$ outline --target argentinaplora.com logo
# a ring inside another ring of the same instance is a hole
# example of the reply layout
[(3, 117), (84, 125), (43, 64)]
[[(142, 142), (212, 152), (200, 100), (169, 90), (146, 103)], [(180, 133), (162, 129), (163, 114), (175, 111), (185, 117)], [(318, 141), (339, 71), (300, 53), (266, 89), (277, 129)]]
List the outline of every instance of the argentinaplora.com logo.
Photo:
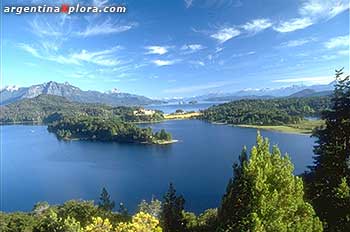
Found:
[(64, 13), (70, 15), (70, 14), (79, 13), (124, 13), (128, 12), (126, 6), (119, 5), (107, 6), (98, 7), (96, 6), (89, 6), (77, 4), (73, 5), (66, 4), (62, 4), (57, 6), (41, 5), (36, 5), (18, 6), (20, 5), (12, 6), (4, 6), (3, 8), (3, 12), (6, 13), (10, 14), (10, 13), (19, 15), (23, 14), (34, 13)]

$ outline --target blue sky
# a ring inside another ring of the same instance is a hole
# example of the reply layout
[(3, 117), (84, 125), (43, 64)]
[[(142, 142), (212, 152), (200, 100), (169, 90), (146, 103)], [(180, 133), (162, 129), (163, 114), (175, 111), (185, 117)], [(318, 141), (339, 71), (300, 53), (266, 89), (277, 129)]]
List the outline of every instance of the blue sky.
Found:
[[(51, 81), (68, 82), (85, 90), (94, 90), (105, 91), (116, 88), (123, 92), (135, 93), (157, 98), (170, 97), (191, 96), (215, 92), (232, 92), (247, 88), (274, 88), (296, 84), (303, 84), (307, 85), (331, 82), (335, 69), (342, 67), (349, 72), (349, 0), (175, 0), (171, 1), (157, 0), (139, 0), (117, 1), (107, 0), (73, 1), (67, 0), (63, 3), (94, 5), (124, 4), (127, 8), (127, 13), (123, 14), (37, 14), (16, 15), (2, 13), (2, 86), (11, 85), (26, 86)], [(41, 1), (16, 1), (4, 0), (3, 6), (12, 4), (27, 5), (43, 2), (47, 5), (59, 5), (63, 2), (59, 0)]]

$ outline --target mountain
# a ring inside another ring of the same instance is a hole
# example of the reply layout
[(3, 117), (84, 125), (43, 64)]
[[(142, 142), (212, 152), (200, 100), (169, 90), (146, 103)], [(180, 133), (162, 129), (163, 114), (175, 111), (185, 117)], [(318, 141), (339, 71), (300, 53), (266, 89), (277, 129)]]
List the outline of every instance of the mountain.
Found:
[(112, 91), (104, 93), (96, 91), (83, 91), (77, 87), (73, 86), (68, 83), (59, 83), (51, 81), (46, 83), (35, 85), (29, 87), (25, 87), (19, 88), (15, 86), (10, 86), (5, 88), (0, 91), (1, 102), (0, 103), (2, 105), (8, 104), (22, 99), (33, 98), (42, 94), (50, 95), (54, 95), (64, 97), (71, 101), (81, 102), (86, 103), (99, 103), (111, 105), (115, 106), (128, 105), (144, 105), (160, 103), (160, 101), (154, 100), (143, 96), (126, 93), (122, 93), (113, 89)]
[(272, 88), (252, 89), (247, 89), (239, 91), (234, 94), (236, 96), (249, 96), (253, 95), (258, 96), (265, 96), (267, 95), (277, 97), (282, 97), (289, 96), (295, 93), (302, 91), (306, 89), (311, 90), (317, 92), (326, 91), (330, 91), (334, 89), (334, 86), (335, 82), (332, 82), (326, 85), (313, 85), (309, 86), (301, 85), (294, 85), (286, 87), (278, 88)]
[(309, 97), (324, 96), (328, 96), (332, 94), (333, 92), (331, 90), (327, 91), (322, 91), (318, 92), (312, 89), (306, 89), (302, 90), (293, 94), (292, 94), (289, 96), (287, 96), (291, 98), (296, 97)]
[[(325, 85), (313, 85), (309, 86), (301, 85), (294, 85), (286, 87), (276, 88), (272, 88), (252, 89), (250, 88), (230, 93), (225, 93), (221, 92), (215, 93), (211, 93), (206, 95), (202, 95), (189, 98), (183, 100), (212, 101), (231, 101), (243, 99), (265, 99), (283, 97), (287, 97), (302, 91), (307, 90), (309, 94), (304, 93), (305, 97), (309, 96), (322, 96), (329, 95), (334, 88), (335, 81)], [(300, 95), (304, 95), (301, 92)], [(310, 91), (314, 91), (312, 93)]]
[(226, 95), (228, 96), (222, 96), (212, 97), (205, 99), (205, 101), (214, 102), (220, 102), (235, 101), (245, 99), (270, 99), (275, 98), (275, 97), (267, 95), (261, 96), (254, 95), (242, 96)]

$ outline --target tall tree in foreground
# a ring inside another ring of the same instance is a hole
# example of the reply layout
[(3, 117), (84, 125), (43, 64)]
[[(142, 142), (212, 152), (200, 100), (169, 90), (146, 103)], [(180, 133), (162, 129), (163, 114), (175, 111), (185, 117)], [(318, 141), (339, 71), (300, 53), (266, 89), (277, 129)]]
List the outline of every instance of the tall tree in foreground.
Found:
[(115, 202), (111, 200), (110, 196), (106, 189), (106, 188), (103, 187), (99, 200), (100, 200), (98, 204), (99, 208), (100, 208), (108, 212), (111, 212), (115, 206)]
[(293, 166), (288, 156), (282, 156), (277, 146), (273, 147), (272, 152), (270, 152), (269, 143), (268, 139), (263, 139), (258, 132), (257, 145), (252, 148), (249, 159), (245, 150), (243, 150), (240, 160), (240, 164), (234, 166), (234, 176), (230, 181), (218, 212), (218, 219), (221, 224), (222, 231), (240, 231), (263, 232), (288, 231), (301, 232), (322, 231), (322, 225), (310, 204), (304, 201), (303, 183), (301, 178), (293, 175)]
[(332, 108), (324, 112), (322, 117), (325, 121), (325, 126), (317, 129), (314, 134), (317, 139), (314, 151), (315, 155), (314, 159), (315, 166), (311, 167), (311, 172), (306, 175), (307, 188), (309, 198), (311, 199), (316, 211), (322, 220), (326, 222), (326, 231), (350, 231), (350, 198), (349, 194), (350, 174), (350, 83), (349, 76), (344, 77), (343, 69), (336, 71), (336, 83), (332, 101)]
[(167, 193), (165, 194), (162, 206), (162, 211), (160, 216), (161, 218), (161, 224), (164, 232), (184, 232), (186, 228), (185, 221), (182, 213), (184, 209), (184, 203), (185, 203), (184, 199), (181, 195), (179, 196), (176, 195), (176, 191), (172, 183), (171, 182)]

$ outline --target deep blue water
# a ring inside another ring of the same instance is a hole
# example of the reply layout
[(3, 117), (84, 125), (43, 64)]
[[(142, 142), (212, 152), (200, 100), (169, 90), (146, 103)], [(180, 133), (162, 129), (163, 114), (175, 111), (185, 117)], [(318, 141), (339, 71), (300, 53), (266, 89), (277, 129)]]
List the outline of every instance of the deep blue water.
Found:
[(214, 102), (198, 102), (200, 103), (192, 104), (176, 104), (176, 103), (157, 105), (150, 105), (145, 107), (149, 109), (160, 110), (167, 114), (173, 113), (177, 110), (180, 109), (188, 112), (189, 111), (195, 111), (204, 110), (214, 105), (222, 104), (224, 102), (218, 102), (220, 103)]
[[(20, 125), (2, 126), (1, 141), (1, 211), (31, 210), (33, 205), (39, 201), (47, 201), (52, 204), (58, 204), (70, 199), (76, 199), (97, 200), (102, 187), (106, 187), (112, 197), (117, 203), (122, 202), (132, 211), (143, 198), (149, 200), (153, 196), (160, 198), (166, 190), (170, 181), (174, 183), (178, 192), (183, 194), (186, 200), (186, 209), (199, 212), (207, 208), (218, 206), (232, 172), (232, 164), (237, 158), (244, 144), (250, 147), (255, 143), (256, 133), (255, 129), (233, 127), (225, 125), (216, 125), (194, 120), (185, 120), (181, 121), (169, 121), (150, 125), (156, 130), (164, 128), (172, 133), (174, 138), (180, 142), (167, 146), (107, 143), (82, 141), (59, 142), (53, 134), (48, 133), (45, 126), (24, 126)], [(289, 153), (295, 166), (295, 173), (302, 173), (312, 162), (312, 148), (314, 140), (308, 136), (282, 133), (267, 131), (262, 131), (263, 136), (268, 136), (273, 144), (278, 144), (282, 151)]]

